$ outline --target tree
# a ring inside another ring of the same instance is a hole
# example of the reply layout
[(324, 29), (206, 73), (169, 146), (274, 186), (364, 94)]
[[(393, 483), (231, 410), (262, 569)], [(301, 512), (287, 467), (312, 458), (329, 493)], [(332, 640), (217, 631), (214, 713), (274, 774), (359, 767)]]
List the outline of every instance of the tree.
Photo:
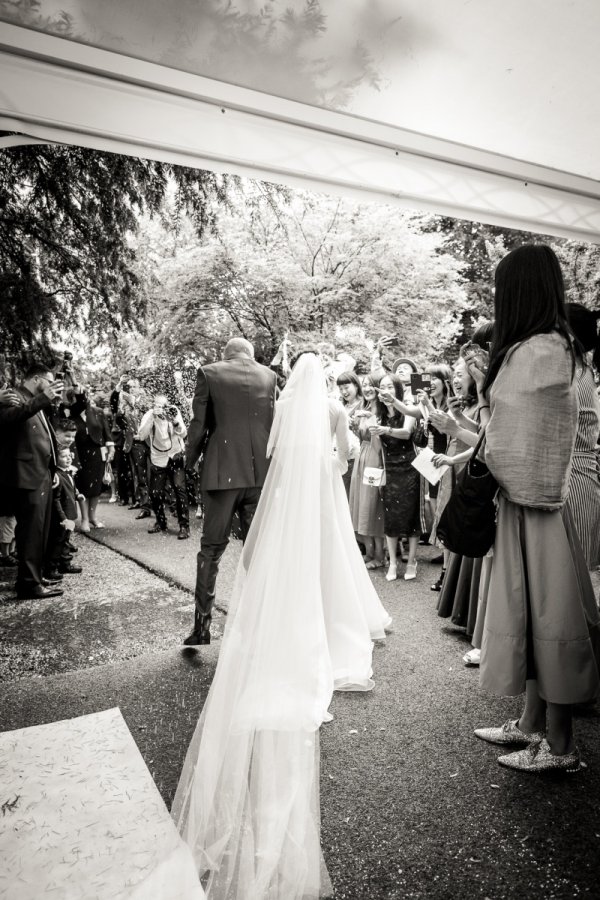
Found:
[(132, 238), (138, 228), (139, 214), (158, 215), (170, 179), (176, 185), (174, 210), (186, 208), (198, 234), (214, 224), (214, 216), (207, 198), (225, 198), (224, 180), (215, 174), (75, 147), (37, 145), (14, 148), (0, 153), (0, 350), (14, 357), (35, 355), (48, 361), (52, 356), (51, 344), (65, 331), (86, 330), (100, 340), (143, 317), (146, 297), (136, 265)]
[[(442, 240), (438, 235), (421, 233), (419, 216), (379, 205), (358, 204), (298, 192), (285, 204), (276, 196), (248, 190), (231, 203), (228, 213), (219, 214), (217, 232), (163, 255), (156, 269), (148, 326), (148, 339), (158, 353), (199, 352), (204, 359), (214, 359), (231, 333), (242, 334), (255, 342), (261, 355), (273, 355), (285, 332), (291, 332), (296, 341), (334, 339), (344, 334), (344, 339), (360, 343), (364, 354), (366, 335), (399, 334), (398, 351), (415, 353), (425, 359), (441, 355), (454, 338), (465, 302), (459, 263), (441, 249)], [(154, 234), (155, 247), (163, 247), (166, 243)]]

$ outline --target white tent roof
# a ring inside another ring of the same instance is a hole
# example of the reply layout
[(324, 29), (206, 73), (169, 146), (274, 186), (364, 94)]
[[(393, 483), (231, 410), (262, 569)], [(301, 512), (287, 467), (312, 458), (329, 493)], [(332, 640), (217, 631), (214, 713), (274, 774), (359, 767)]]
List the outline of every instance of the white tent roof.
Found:
[[(238, 0), (233, 5), (217, 0), (43, 0), (36, 12), (0, 0), (0, 128), (44, 141), (55, 140), (337, 192), (359, 194), (462, 217), (600, 243), (600, 116), (597, 109), (600, 92), (600, 4), (593, 0), (319, 0)], [(3, 138), (5, 147), (23, 138)]]

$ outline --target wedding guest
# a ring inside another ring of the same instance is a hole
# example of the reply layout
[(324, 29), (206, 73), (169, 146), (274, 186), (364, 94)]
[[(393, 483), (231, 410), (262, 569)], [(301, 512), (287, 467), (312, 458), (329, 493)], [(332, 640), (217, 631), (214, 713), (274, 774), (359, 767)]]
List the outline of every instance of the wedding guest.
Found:
[(392, 373), (400, 377), (404, 391), (404, 402), (408, 404), (414, 402), (411, 387), (411, 374), (418, 374), (419, 370), (415, 362), (409, 358), (398, 358), (393, 362), (392, 369)]
[(50, 530), (46, 558), (46, 571), (48, 580), (55, 580), (57, 575), (72, 574), (79, 574), (83, 571), (81, 567), (72, 563), (69, 548), (69, 537), (74, 531), (78, 513), (77, 500), (82, 498), (75, 487), (75, 483), (70, 470), (72, 462), (72, 456), (70, 450), (66, 447), (58, 447), (57, 458), (56, 482), (53, 492), (53, 498)]
[(364, 483), (363, 478), (366, 467), (382, 469), (381, 441), (377, 434), (371, 434), (371, 426), (377, 426), (378, 405), (376, 389), (379, 387), (380, 379), (372, 373), (363, 377), (362, 388), (365, 404), (365, 409), (355, 411), (355, 418), (359, 420), (358, 434), (361, 441), (359, 453), (352, 474), (349, 498), (349, 502), (353, 526), (359, 540), (366, 548), (365, 562), (368, 569), (380, 568), (384, 566), (384, 528), (383, 503), (379, 487)]
[(412, 437), (416, 423), (414, 419), (406, 417), (394, 408), (394, 399), (402, 401), (404, 392), (402, 381), (398, 375), (385, 375), (379, 383), (379, 408), (378, 423), (370, 427), (371, 435), (377, 435), (381, 441), (385, 473), (385, 483), (381, 490), (384, 510), (384, 529), (389, 556), (389, 567), (386, 580), (391, 581), (397, 579), (397, 555), (399, 539), (405, 535), (408, 539), (409, 552), (404, 580), (415, 580), (417, 569), (416, 554), (421, 527), (419, 502), (420, 496), (420, 475), (412, 465), (416, 455)]
[(497, 525), (484, 630), (480, 672), (481, 688), (499, 696), (515, 696), (525, 691), (525, 703), (521, 716), (496, 728), (477, 728), (475, 734), (481, 739), (502, 745), (525, 744), (527, 748), (499, 757), (500, 764), (520, 771), (578, 770), (581, 759), (573, 737), (571, 705), (592, 701), (599, 692), (600, 618), (583, 552), (563, 508), (567, 497), (578, 415), (576, 355), (566, 318), (562, 272), (554, 251), (545, 245), (524, 245), (509, 253), (497, 266), (495, 282), (495, 331), (489, 369), (482, 390), (481, 402), (490, 406), (486, 432), (485, 461), (500, 487)]
[(337, 377), (337, 384), (343, 405), (347, 414), (350, 431), (356, 438), (357, 448), (350, 448), (347, 472), (342, 476), (347, 496), (349, 496), (352, 473), (360, 443), (358, 436), (359, 420), (355, 415), (359, 410), (364, 409), (364, 400), (361, 382), (359, 378), (354, 372), (346, 371)]
[(16, 518), (11, 515), (2, 515), (0, 518), (0, 568), (16, 568), (18, 564), (15, 552), (15, 538)]
[[(140, 438), (139, 431), (142, 415), (153, 406), (150, 399), (145, 392), (137, 379), (130, 378), (128, 382), (122, 384), (119, 394), (119, 410), (121, 426), (124, 431), (124, 452), (129, 457), (133, 481), (134, 501), (128, 508), (132, 510), (137, 509), (136, 519), (143, 519), (151, 516), (151, 505), (148, 488), (150, 459), (150, 450), (148, 442)], [(127, 392), (124, 387), (130, 388)]]
[[(445, 453), (436, 454), (433, 459), (434, 464), (439, 467), (445, 465), (449, 466), (442, 476), (439, 485), (435, 514), (430, 539), (431, 543), (438, 545), (437, 538), (437, 527), (442, 513), (452, 493), (458, 474), (472, 454), (472, 446), (454, 434), (450, 439)], [(456, 395), (455, 399), (448, 397), (448, 404), (456, 421), (465, 428), (475, 432), (478, 428), (475, 419), (478, 407), (475, 382), (469, 373), (464, 359), (460, 358), (454, 366), (453, 383), (453, 391)], [(432, 591), (441, 592), (451, 553), (443, 547), (443, 564), (439, 578), (431, 587)], [(441, 430), (441, 417), (432, 411), (430, 417), (433, 425)]]
[(577, 303), (566, 304), (569, 325), (579, 344), (577, 368), (578, 411), (578, 423), (569, 490), (566, 506), (581, 543), (588, 569), (593, 570), (600, 564), (600, 458), (598, 444), (600, 429), (600, 402), (595, 384), (592, 363), (598, 368), (600, 364), (600, 339), (598, 332), (599, 311), (592, 311)]
[(0, 425), (3, 439), (0, 443), (0, 494), (2, 501), (16, 517), (15, 537), (18, 562), (16, 589), (20, 599), (47, 598), (62, 595), (62, 589), (54, 587), (48, 589), (43, 580), (42, 569), (49, 532), (52, 497), (52, 483), (56, 465), (56, 438), (46, 415), (53, 403), (61, 397), (64, 383), (55, 379), (54, 373), (43, 364), (33, 364), (26, 372), (22, 384), (13, 390), (19, 399), (18, 405), (0, 404)]
[(79, 389), (76, 393), (76, 402), (72, 408), (73, 419), (76, 425), (75, 442), (79, 466), (75, 481), (78, 492), (84, 499), (80, 501), (81, 517), (80, 530), (86, 534), (92, 528), (103, 528), (104, 526), (97, 518), (97, 507), (102, 490), (106, 463), (113, 459), (113, 445), (112, 436), (104, 412), (97, 403), (90, 400), (86, 391)]
[(158, 394), (154, 399), (153, 408), (145, 413), (140, 424), (139, 435), (142, 440), (149, 440), (151, 457), (150, 496), (157, 523), (149, 529), (148, 534), (167, 532), (167, 524), (165, 512), (165, 492), (167, 481), (171, 485), (175, 498), (177, 516), (179, 527), (178, 540), (189, 539), (189, 510), (187, 494), (184, 461), (184, 442), (187, 432), (179, 408), (170, 406), (166, 395)]

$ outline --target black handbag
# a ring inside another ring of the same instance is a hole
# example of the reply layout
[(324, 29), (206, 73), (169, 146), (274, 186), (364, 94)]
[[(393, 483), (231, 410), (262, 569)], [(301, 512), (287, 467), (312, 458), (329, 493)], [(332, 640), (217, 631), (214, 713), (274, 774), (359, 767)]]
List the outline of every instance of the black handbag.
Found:
[(428, 434), (426, 429), (421, 423), (417, 423), (417, 424), (412, 434), (412, 439), (414, 446), (420, 449), (425, 448), (428, 444)]
[(476, 457), (485, 437), (483, 430), (472, 456), (459, 475), (449, 500), (440, 518), (436, 531), (436, 535), (445, 548), (460, 555), (471, 558), (482, 558), (494, 544), (496, 529), (496, 506), (494, 500), (499, 486), (486, 465)]

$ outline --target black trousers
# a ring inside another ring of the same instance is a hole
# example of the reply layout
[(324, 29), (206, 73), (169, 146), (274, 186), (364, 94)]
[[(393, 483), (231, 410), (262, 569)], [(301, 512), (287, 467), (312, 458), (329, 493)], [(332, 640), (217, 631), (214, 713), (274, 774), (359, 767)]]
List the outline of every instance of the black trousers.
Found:
[(144, 441), (134, 440), (130, 453), (134, 475), (135, 493), (135, 498), (142, 508), (150, 511), (151, 507), (148, 488), (149, 450), (148, 446)]
[(117, 492), (119, 499), (124, 502), (128, 502), (130, 498), (135, 499), (133, 485), (133, 477), (130, 462), (129, 455), (125, 453), (122, 447), (116, 447), (113, 465), (113, 470), (116, 476)]
[(203, 491), (204, 511), (204, 525), (201, 540), (201, 548), (197, 556), (197, 576), (195, 593), (196, 615), (196, 628), (201, 624), (206, 628), (210, 622), (216, 594), (216, 582), (219, 564), (228, 543), (235, 513), (239, 516), (242, 538), (245, 542), (260, 497), (261, 487), (227, 490)]
[(167, 524), (164, 506), (166, 485), (169, 481), (174, 492), (178, 522), (180, 527), (189, 527), (189, 513), (185, 473), (182, 460), (177, 461), (170, 458), (166, 466), (161, 468), (151, 464), (150, 485), (150, 498), (155, 516), (161, 528), (166, 529)]
[(62, 526), (58, 517), (53, 514), (51, 517), (51, 522), (45, 560), (44, 568), (48, 571), (52, 571), (61, 565), (67, 565), (70, 561), (70, 556), (67, 549), (67, 545), (71, 532)]
[(14, 499), (16, 522), (15, 536), (18, 559), (18, 568), (16, 585), (17, 595), (27, 595), (37, 593), (42, 587), (42, 569), (45, 558), (51, 520), (52, 498), (52, 478), (49, 471), (37, 490), (14, 489)]

